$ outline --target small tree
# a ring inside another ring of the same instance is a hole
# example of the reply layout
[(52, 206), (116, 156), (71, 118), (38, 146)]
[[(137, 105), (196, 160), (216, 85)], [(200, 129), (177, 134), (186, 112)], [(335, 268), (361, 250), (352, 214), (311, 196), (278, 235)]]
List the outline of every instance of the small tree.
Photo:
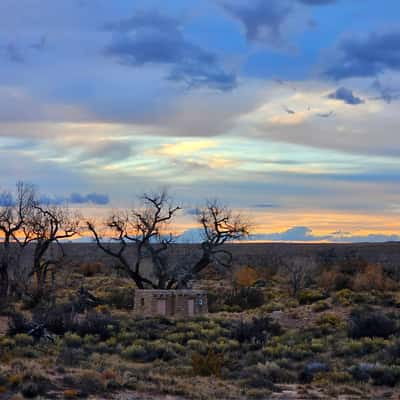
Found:
[(308, 257), (291, 257), (281, 261), (282, 271), (290, 287), (291, 295), (297, 297), (299, 293), (304, 287), (308, 276), (310, 272), (314, 267), (314, 263), (312, 259)]

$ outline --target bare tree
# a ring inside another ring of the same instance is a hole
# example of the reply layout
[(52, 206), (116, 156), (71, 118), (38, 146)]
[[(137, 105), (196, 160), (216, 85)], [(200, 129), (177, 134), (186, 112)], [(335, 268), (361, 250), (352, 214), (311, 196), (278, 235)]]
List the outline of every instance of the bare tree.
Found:
[(60, 205), (44, 205), (37, 203), (33, 207), (33, 211), (23, 226), (24, 240), (25, 243), (31, 243), (35, 246), (33, 254), (33, 265), (30, 273), (30, 277), (34, 277), (36, 285), (36, 294), (39, 298), (42, 296), (48, 273), (51, 268), (58, 264), (60, 260), (53, 251), (52, 244), (56, 244), (63, 254), (62, 240), (74, 237), (79, 234), (81, 217), (77, 214), (72, 213), (66, 206)]
[[(106, 222), (106, 228), (111, 235), (111, 240), (109, 244), (105, 243), (95, 226), (93, 222), (88, 222), (88, 228), (92, 233), (97, 244), (104, 252), (118, 259), (128, 274), (135, 282), (138, 288), (145, 288), (170, 289), (183, 287), (196, 275), (212, 263), (218, 266), (230, 267), (232, 259), (231, 253), (222, 246), (229, 241), (239, 239), (248, 234), (248, 225), (238, 214), (234, 214), (230, 209), (220, 206), (216, 201), (210, 202), (202, 209), (198, 210), (198, 221), (201, 225), (203, 236), (199, 257), (171, 257), (171, 245), (174, 241), (173, 234), (165, 232), (167, 227), (181, 207), (173, 205), (165, 192), (157, 194), (142, 196), (143, 207), (114, 214)], [(143, 262), (145, 258), (150, 258), (152, 266), (152, 276), (145, 276), (143, 268)], [(134, 251), (134, 263), (129, 256), (129, 251)]]
[(296, 297), (303, 288), (304, 288), (307, 278), (312, 270), (315, 266), (315, 262), (309, 257), (292, 257), (289, 259), (281, 259), (281, 263), (282, 271), (290, 287), (291, 292), (292, 296)]
[(7, 297), (9, 285), (9, 271), (12, 258), (12, 251), (11, 247), (12, 243), (22, 243), (19, 236), (27, 219), (29, 218), (32, 212), (35, 199), (35, 190), (33, 186), (19, 181), (16, 186), (16, 190), (15, 194), (6, 190), (0, 194), (0, 228), (1, 240), (0, 244), (2, 249), (0, 256), (0, 299)]
[(184, 270), (182, 270), (180, 275), (177, 279), (177, 286), (182, 287), (186, 286), (187, 282), (196, 276), (208, 266), (212, 263), (215, 267), (230, 268), (232, 263), (232, 254), (224, 245), (229, 242), (241, 239), (249, 235), (250, 225), (248, 220), (238, 213), (234, 213), (231, 209), (226, 206), (222, 205), (216, 200), (212, 201), (208, 201), (204, 207), (197, 210), (197, 219), (202, 231), (202, 239), (201, 246), (202, 254), (199, 260)]
[[(141, 198), (143, 205), (139, 208), (112, 214), (105, 223), (106, 228), (114, 246), (105, 244), (92, 221), (87, 222), (87, 226), (92, 233), (98, 246), (106, 253), (113, 257), (117, 258), (127, 273), (135, 282), (138, 288), (149, 286), (153, 288), (166, 288), (169, 283), (168, 268), (164, 254), (173, 240), (173, 235), (164, 233), (166, 227), (180, 209), (180, 206), (173, 205), (166, 191), (153, 194), (146, 194)], [(145, 276), (143, 270), (143, 262), (146, 257), (150, 257), (153, 267), (154, 281)], [(135, 252), (134, 263), (129, 260), (128, 254), (131, 249)]]

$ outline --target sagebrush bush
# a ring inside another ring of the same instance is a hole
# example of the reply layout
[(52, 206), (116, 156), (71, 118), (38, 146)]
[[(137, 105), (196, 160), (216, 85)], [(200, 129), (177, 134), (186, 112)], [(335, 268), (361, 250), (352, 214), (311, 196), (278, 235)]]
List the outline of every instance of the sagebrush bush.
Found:
[(134, 308), (134, 294), (132, 288), (127, 288), (121, 287), (119, 288), (114, 288), (111, 290), (109, 290), (104, 301), (107, 304), (116, 308), (121, 309), (130, 310)]
[(73, 387), (79, 390), (82, 394), (86, 395), (90, 394), (103, 393), (105, 388), (104, 381), (100, 373), (92, 370), (83, 370), (72, 376)]
[(317, 302), (317, 301), (325, 299), (326, 297), (320, 290), (314, 289), (305, 289), (301, 291), (300, 291), (298, 295), (298, 300), (300, 304), (311, 304)]
[(269, 317), (265, 316), (259, 318), (255, 317), (250, 321), (239, 321), (238, 325), (233, 329), (232, 328), (231, 337), (236, 340), (240, 343), (250, 342), (257, 346), (261, 347), (264, 345), (268, 335), (278, 335), (281, 333), (281, 329), (280, 325), (276, 322), (272, 321)]

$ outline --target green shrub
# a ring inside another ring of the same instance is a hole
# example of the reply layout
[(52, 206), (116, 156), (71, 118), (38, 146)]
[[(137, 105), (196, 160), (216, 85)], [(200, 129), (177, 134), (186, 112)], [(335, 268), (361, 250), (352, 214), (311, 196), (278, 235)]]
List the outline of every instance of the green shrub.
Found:
[(328, 310), (330, 307), (329, 303), (323, 300), (319, 300), (313, 304), (312, 309), (315, 312), (320, 312)]
[(123, 351), (122, 355), (127, 358), (131, 360), (137, 361), (141, 361), (146, 358), (146, 354), (147, 352), (145, 347), (141, 345), (137, 344), (132, 344)]
[(336, 292), (335, 296), (334, 297), (334, 301), (338, 304), (342, 305), (343, 306), (348, 306), (352, 304), (354, 299), (355, 294), (349, 289), (347, 287)]
[(16, 334), (14, 338), (15, 341), (18, 346), (28, 346), (33, 345), (34, 341), (34, 340), (30, 335), (23, 333), (18, 333), (20, 334)]
[(316, 321), (317, 326), (325, 333), (331, 333), (336, 331), (344, 327), (345, 325), (343, 319), (340, 315), (336, 313), (330, 312), (331, 313), (326, 313), (320, 316)]
[(207, 350), (207, 343), (204, 342), (200, 340), (191, 339), (193, 340), (188, 340), (187, 345), (189, 348), (199, 353), (205, 353)]
[(298, 295), (298, 300), (300, 304), (311, 304), (316, 302), (317, 301), (325, 299), (326, 297), (320, 290), (310, 289), (303, 289)]
[(106, 304), (113, 306), (119, 309), (124, 309), (129, 310), (133, 309), (134, 305), (134, 291), (130, 288), (125, 288), (114, 288), (109, 291), (105, 299)]
[(70, 332), (67, 332), (64, 336), (64, 340), (65, 344), (69, 347), (75, 348), (79, 348), (82, 345), (83, 341), (81, 337), (78, 334)]

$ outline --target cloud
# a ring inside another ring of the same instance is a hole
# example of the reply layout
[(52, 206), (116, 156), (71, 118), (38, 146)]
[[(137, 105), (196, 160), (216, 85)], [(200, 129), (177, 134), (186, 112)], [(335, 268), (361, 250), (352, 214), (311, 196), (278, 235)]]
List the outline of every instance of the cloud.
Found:
[(91, 193), (84, 195), (76, 192), (66, 197), (60, 196), (55, 196), (41, 195), (39, 199), (40, 203), (49, 204), (59, 205), (64, 204), (70, 204), (74, 205), (83, 204), (108, 205), (110, 201), (108, 195), (96, 193)]
[(341, 40), (338, 46), (336, 58), (325, 70), (326, 75), (336, 80), (355, 77), (366, 77), (375, 76), (387, 70), (400, 70), (400, 29), (377, 33), (375, 32), (365, 36), (355, 37), (347, 37)]
[(252, 205), (251, 208), (266, 209), (273, 208), (277, 208), (280, 207), (276, 204), (270, 203), (260, 203), (258, 204)]
[(379, 96), (377, 97), (373, 97), (372, 100), (382, 100), (389, 104), (393, 101), (399, 99), (400, 97), (400, 90), (397, 89), (393, 87), (388, 86), (384, 86), (379, 79), (377, 79), (372, 83), (372, 88), (378, 91), (379, 92)]
[(293, 227), (281, 232), (266, 234), (258, 234), (250, 236), (249, 240), (268, 241), (301, 242), (331, 242), (344, 243), (367, 242), (380, 242), (395, 241), (400, 239), (399, 235), (374, 234), (360, 235), (354, 235), (350, 232), (336, 232), (326, 235), (315, 235), (310, 227), (303, 226), (299, 226), (297, 227)]
[(333, 4), (338, 2), (338, 0), (297, 0), (300, 2), (307, 5), (314, 6), (326, 5)]
[(344, 87), (339, 87), (335, 92), (328, 94), (328, 98), (342, 101), (347, 104), (352, 105), (358, 105), (363, 104), (366, 102), (364, 100), (359, 97), (355, 96), (352, 91)]
[(231, 15), (242, 23), (245, 29), (246, 37), (249, 42), (269, 42), (279, 46), (283, 44), (282, 32), (282, 28), (292, 10), (292, 4), (284, 0), (273, 0), (267, 2), (263, 0), (254, 0), (256, 1), (239, 3), (227, 2), (222, 3), (223, 8)]
[[(310, 27), (310, 18), (303, 20), (303, 15), (304, 7), (297, 6), (320, 6), (337, 3), (337, 0), (253, 0), (218, 0), (224, 10), (243, 25), (248, 42), (258, 43), (264, 45), (271, 45), (278, 48), (289, 47), (286, 39), (287, 33), (295, 28), (295, 30), (304, 30)], [(316, 23), (312, 20), (311, 25)]]
[(185, 38), (180, 22), (176, 19), (162, 15), (156, 12), (143, 12), (136, 14), (131, 18), (106, 25), (105, 29), (113, 32), (113, 40), (105, 49), (105, 54), (116, 59), (122, 64), (137, 67), (148, 65), (165, 65), (170, 67), (168, 80), (183, 83), (189, 87), (207, 87), (223, 91), (229, 91), (236, 87), (236, 77), (234, 73), (225, 70), (216, 54), (193, 43)]
[(25, 58), (23, 53), (21, 49), (15, 43), (11, 42), (10, 42), (5, 46), (3, 48), (3, 53), (6, 59), (11, 62), (14, 63), (18, 64), (22, 64), (25, 62)]

